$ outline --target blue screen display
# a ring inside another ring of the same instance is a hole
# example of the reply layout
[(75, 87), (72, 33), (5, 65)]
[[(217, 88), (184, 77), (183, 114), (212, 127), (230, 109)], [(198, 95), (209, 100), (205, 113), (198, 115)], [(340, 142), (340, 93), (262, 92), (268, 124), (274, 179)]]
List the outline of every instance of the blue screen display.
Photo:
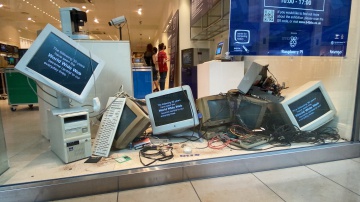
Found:
[(350, 14), (351, 0), (231, 0), (230, 13), (229, 48), (230, 55), (267, 55), (290, 56), (345, 56), (347, 44), (348, 36)]
[(298, 100), (290, 104), (289, 103), (289, 107), (300, 127), (302, 127), (307, 124), (317, 119), (325, 114), (330, 111), (330, 108), (327, 102), (320, 89), (318, 88), (304, 96)]
[(216, 50), (216, 54), (215, 52), (216, 55), (220, 55), (222, 51), (223, 46), (223, 42), (220, 42), (217, 47)]
[(93, 75), (93, 73), (97, 67), (98, 63), (78, 50), (74, 47), (54, 34), (50, 33), (34, 55), (27, 65), (31, 69), (37, 72), (43, 76), (74, 92), (80, 95), (84, 89), (89, 80)]

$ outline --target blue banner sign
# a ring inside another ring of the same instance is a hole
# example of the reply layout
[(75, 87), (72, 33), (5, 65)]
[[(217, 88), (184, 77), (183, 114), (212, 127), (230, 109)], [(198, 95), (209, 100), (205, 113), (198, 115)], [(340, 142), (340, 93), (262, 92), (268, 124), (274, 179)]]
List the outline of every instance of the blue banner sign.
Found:
[(230, 55), (269, 55), (292, 56), (345, 56), (347, 44), (349, 25), (351, 4), (351, 0), (231, 0), (230, 11), (229, 48)]

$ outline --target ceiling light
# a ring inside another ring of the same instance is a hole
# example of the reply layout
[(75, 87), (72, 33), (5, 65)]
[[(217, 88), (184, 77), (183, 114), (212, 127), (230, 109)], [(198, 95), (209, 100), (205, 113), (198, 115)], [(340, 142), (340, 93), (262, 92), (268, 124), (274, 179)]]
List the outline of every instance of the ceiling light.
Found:
[(99, 23), (98, 19), (96, 17), (94, 20), (95, 23)]
[(3, 4), (0, 4), (0, 8), (3, 7)]
[(28, 20), (31, 21), (33, 19), (30, 17), (28, 17)]
[(83, 9), (86, 9), (86, 6), (82, 6)]
[(89, 13), (90, 10), (87, 10), (84, 12)]
[(139, 8), (137, 11), (137, 12), (140, 16), (142, 13), (142, 8)]

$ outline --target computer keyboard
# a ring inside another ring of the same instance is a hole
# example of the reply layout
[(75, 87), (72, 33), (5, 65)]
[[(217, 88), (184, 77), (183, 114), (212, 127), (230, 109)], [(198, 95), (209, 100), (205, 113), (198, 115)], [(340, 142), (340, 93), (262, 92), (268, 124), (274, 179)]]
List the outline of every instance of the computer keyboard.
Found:
[(107, 109), (104, 113), (98, 130), (97, 133), (93, 147), (93, 155), (108, 157), (114, 138), (123, 109), (126, 101), (126, 98), (122, 98), (110, 97), (107, 103)]

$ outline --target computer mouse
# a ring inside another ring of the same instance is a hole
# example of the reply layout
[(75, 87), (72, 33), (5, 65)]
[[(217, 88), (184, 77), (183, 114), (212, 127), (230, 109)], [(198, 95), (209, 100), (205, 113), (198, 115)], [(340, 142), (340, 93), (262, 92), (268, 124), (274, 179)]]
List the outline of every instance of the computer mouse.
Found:
[(186, 154), (191, 154), (192, 152), (192, 151), (191, 147), (187, 146), (186, 145), (183, 149), (183, 152)]

